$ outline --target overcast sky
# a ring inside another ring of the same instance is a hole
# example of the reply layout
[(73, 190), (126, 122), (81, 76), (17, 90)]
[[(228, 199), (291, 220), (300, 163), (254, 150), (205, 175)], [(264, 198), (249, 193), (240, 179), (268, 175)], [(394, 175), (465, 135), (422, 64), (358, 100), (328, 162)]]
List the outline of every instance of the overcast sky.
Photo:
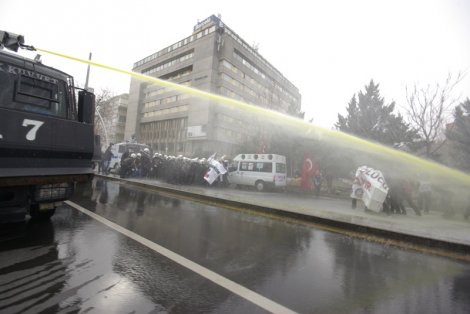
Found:
[[(222, 14), (222, 21), (249, 43), (259, 43), (259, 52), (299, 88), (302, 98), (302, 107), (308, 118), (314, 117), (314, 123), (326, 127), (331, 127), (337, 120), (337, 112), (344, 113), (348, 100), (372, 79), (380, 84), (381, 91), (387, 102), (394, 100), (401, 106), (405, 105), (405, 86), (418, 82), (422, 84), (442, 82), (449, 73), (467, 72), (466, 78), (459, 86), (458, 94), (470, 98), (470, 0), (376, 1), (244, 1), (219, 1), (92, 0), (68, 1), (39, 0), (0, 0), (0, 29), (23, 34), (27, 44), (83, 58), (91, 51), (94, 61), (129, 70), (135, 62), (190, 35), (195, 24), (212, 14)], [(124, 75), (92, 68), (90, 86), (96, 90), (108, 88), (117, 94), (128, 92), (130, 79)], [(77, 83), (83, 86), (86, 74), (86, 65), (52, 56), (43, 55), (43, 62), (73, 75)]]

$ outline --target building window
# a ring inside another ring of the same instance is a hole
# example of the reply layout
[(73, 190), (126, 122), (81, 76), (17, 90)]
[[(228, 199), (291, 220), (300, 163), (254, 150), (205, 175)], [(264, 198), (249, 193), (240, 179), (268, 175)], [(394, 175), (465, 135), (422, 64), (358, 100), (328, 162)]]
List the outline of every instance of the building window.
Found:
[(177, 100), (184, 100), (190, 98), (190, 95), (188, 94), (182, 94), (177, 96)]
[(192, 72), (192, 66), (191, 66), (180, 69), (174, 72), (169, 73), (160, 77), (161, 79), (168, 80), (177, 80), (186, 76), (190, 75)]
[(147, 75), (148, 75), (166, 68), (174, 65), (178, 63), (183, 62), (190, 59), (194, 57), (194, 53), (191, 49), (191, 51), (182, 55), (178, 56), (171, 60), (169, 60), (165, 62), (144, 70), (143, 69), (142, 74)]

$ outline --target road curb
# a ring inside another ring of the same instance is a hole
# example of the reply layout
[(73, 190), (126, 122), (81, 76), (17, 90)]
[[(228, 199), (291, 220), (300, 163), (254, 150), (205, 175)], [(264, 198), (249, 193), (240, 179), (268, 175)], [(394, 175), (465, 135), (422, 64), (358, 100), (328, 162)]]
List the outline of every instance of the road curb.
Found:
[(332, 218), (320, 217), (313, 215), (294, 212), (257, 204), (252, 204), (213, 196), (200, 194), (194, 192), (152, 184), (137, 181), (98, 174), (95, 174), (96, 177), (109, 179), (114, 181), (118, 181), (168, 194), (175, 197), (183, 197), (189, 200), (203, 203), (209, 205), (220, 206), (225, 208), (256, 212), (268, 216), (287, 219), (297, 223), (305, 223), (317, 225), (318, 227), (331, 231), (382, 243), (388, 245), (393, 245), (408, 249), (417, 250), (447, 257), (456, 258), (461, 260), (470, 261), (470, 245), (452, 242), (446, 240), (431, 238), (413, 234), (391, 230), (384, 229), (372, 226), (361, 225)]

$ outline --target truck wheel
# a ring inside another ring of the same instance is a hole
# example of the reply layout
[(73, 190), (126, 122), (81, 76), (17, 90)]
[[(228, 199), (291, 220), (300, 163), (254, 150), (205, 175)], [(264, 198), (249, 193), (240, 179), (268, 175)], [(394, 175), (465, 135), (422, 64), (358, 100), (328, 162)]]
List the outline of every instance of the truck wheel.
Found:
[(256, 180), (255, 186), (256, 190), (260, 192), (264, 190), (265, 189), (265, 185), (264, 181), (260, 180), (258, 180), (257, 182)]
[(35, 204), (30, 206), (30, 215), (32, 219), (37, 220), (47, 220), (51, 218), (54, 214), (56, 209), (55, 207), (51, 209), (40, 210), (38, 204)]

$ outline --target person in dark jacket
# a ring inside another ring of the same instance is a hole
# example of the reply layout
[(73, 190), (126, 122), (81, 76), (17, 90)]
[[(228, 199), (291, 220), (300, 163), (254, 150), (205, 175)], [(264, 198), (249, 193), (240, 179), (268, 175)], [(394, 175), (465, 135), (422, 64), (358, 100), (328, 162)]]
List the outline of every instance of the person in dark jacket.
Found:
[(110, 144), (102, 156), (103, 164), (103, 171), (105, 175), (109, 174), (109, 166), (113, 155), (111, 151), (111, 149), (113, 145), (113, 143), (110, 143)]
[(390, 202), (391, 212), (402, 214), (406, 214), (406, 210), (404, 205), (405, 201), (414, 211), (416, 215), (421, 216), (421, 213), (419, 209), (415, 204), (412, 198), (412, 192), (413, 188), (411, 183), (409, 180), (401, 179), (397, 179), (395, 178), (390, 180), (390, 192), (389, 190), (390, 196)]
[(150, 150), (148, 148), (144, 148), (144, 149), (141, 153), (141, 176), (145, 178), (150, 177), (151, 172), (152, 168), (152, 159)]
[(120, 177), (123, 178), (134, 177), (137, 172), (136, 157), (136, 155), (137, 154), (133, 153), (121, 159), (121, 164)]
[(322, 175), (320, 171), (321, 170), (316, 170), (315, 174), (313, 178), (313, 182), (314, 192), (315, 197), (317, 198), (319, 197), (322, 184)]

